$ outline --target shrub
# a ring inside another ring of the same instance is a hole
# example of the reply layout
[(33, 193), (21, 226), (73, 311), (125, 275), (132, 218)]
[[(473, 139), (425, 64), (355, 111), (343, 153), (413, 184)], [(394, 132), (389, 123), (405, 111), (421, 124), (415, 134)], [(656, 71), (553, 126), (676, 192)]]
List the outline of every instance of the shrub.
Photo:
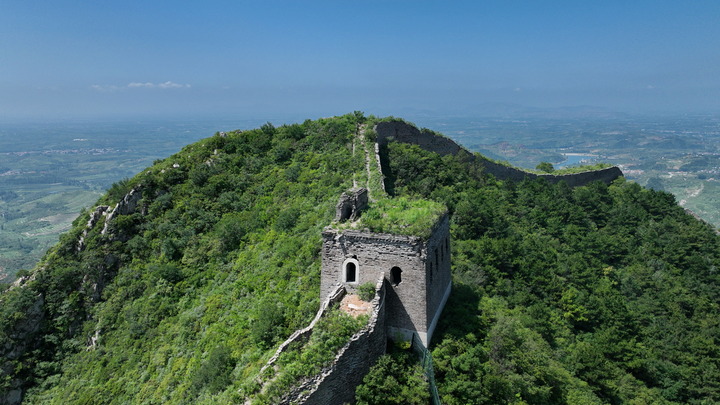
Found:
[(364, 301), (368, 302), (370, 301), (374, 298), (375, 294), (375, 287), (373, 283), (368, 282), (363, 284), (358, 287), (358, 294), (360, 298)]
[(223, 344), (212, 349), (200, 367), (193, 376), (192, 382), (194, 387), (198, 390), (205, 386), (211, 392), (218, 392), (231, 383), (230, 375), (235, 365), (235, 361), (232, 357), (230, 349)]

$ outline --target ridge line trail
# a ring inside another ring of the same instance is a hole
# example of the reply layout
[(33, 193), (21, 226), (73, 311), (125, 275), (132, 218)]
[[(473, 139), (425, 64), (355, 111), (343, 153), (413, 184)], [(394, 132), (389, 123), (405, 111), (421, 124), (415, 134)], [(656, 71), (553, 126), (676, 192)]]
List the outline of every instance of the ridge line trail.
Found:
[(370, 180), (371, 176), (370, 163), (370, 158), (368, 149), (367, 144), (367, 140), (365, 137), (365, 133), (366, 125), (362, 124), (359, 129), (358, 136), (362, 141), (363, 148), (365, 153), (365, 159), (366, 177), (367, 175), (366, 182), (366, 187), (368, 190), (369, 194), (372, 194), (372, 190), (370, 188)]
[[(362, 124), (357, 127), (356, 137), (353, 142), (352, 147), (352, 152), (353, 156), (355, 155), (358, 141), (362, 145), (365, 156), (365, 163), (366, 177), (365, 186), (368, 190), (369, 194), (373, 193), (370, 187), (370, 179), (371, 175), (369, 151), (367, 145), (365, 137), (365, 133), (366, 125)], [(353, 175), (353, 187), (357, 189), (357, 179), (355, 175)]]
[[(357, 131), (356, 129), (356, 135), (352, 143), (352, 155), (354, 158), (356, 151), (356, 144), (360, 139), (360, 132), (359, 127)], [(357, 188), (357, 184), (356, 173), (353, 173), (353, 188)]]

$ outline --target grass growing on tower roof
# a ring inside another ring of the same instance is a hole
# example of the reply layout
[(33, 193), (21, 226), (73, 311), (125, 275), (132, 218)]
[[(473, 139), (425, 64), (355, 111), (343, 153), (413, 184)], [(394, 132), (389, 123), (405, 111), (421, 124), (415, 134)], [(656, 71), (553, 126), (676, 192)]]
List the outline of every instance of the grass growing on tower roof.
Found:
[(413, 199), (404, 197), (384, 198), (370, 203), (369, 208), (362, 212), (361, 216), (356, 222), (347, 222), (336, 225), (339, 230), (346, 229), (368, 230), (372, 232), (417, 236), (425, 238), (429, 237), (434, 225), (448, 210), (443, 204), (428, 200), (420, 199)]

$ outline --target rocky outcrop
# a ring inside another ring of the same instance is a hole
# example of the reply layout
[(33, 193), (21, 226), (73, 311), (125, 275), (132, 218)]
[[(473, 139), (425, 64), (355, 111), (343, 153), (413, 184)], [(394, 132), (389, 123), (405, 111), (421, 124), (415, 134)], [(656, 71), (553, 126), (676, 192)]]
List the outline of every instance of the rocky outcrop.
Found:
[[(104, 234), (108, 233), (108, 226), (114, 218), (120, 215), (128, 215), (135, 212), (142, 197), (142, 191), (140, 187), (137, 187), (130, 190), (116, 206), (107, 215), (104, 227), (100, 234)], [(143, 209), (143, 214), (145, 213)]]
[(85, 229), (79, 239), (77, 247), (77, 251), (82, 251), (85, 246), (85, 238), (87, 237), (88, 233), (104, 215), (107, 215), (108, 206), (103, 205), (96, 207), (95, 211), (91, 214)]
[(522, 181), (524, 179), (544, 178), (551, 183), (556, 183), (564, 181), (571, 187), (582, 186), (594, 181), (601, 181), (607, 184), (624, 175), (618, 167), (612, 167), (604, 169), (578, 173), (561, 175), (531, 173), (517, 168), (499, 164), (482, 157), (475, 155), (456, 143), (451, 139), (428, 130), (420, 130), (414, 126), (403, 121), (396, 120), (380, 122), (376, 125), (375, 130), (378, 135), (378, 142), (382, 145), (393, 141), (417, 145), (426, 150), (437, 153), (442, 156), (451, 154), (455, 155), (462, 154), (473, 160), (479, 160), (484, 167), (486, 172), (502, 180)]
[[(21, 403), (28, 384), (25, 367), (32, 367), (23, 363), (23, 359), (26, 354), (40, 348), (52, 350), (52, 346), (38, 337), (57, 326), (53, 324), (53, 314), (46, 307), (46, 297), (43, 290), (32, 281), (42, 277), (47, 268), (39, 267), (31, 274), (16, 281), (11, 288), (15, 294), (19, 294), (24, 297), (22, 307), (16, 311), (23, 315), (7, 326), (0, 342), (0, 405), (15, 405)], [(109, 253), (103, 253), (90, 266), (87, 262), (78, 262), (86, 265), (81, 278), (73, 278), (66, 287), (82, 292), (84, 310), (74, 314), (75, 318), (68, 320), (64, 328), (66, 336), (77, 336), (80, 332), (80, 326), (87, 318), (91, 306), (100, 301), (103, 288), (113, 279), (120, 264), (118, 257)], [(129, 191), (110, 212), (108, 206), (99, 206), (92, 212), (86, 225), (75, 246), (77, 252), (84, 250), (87, 236), (105, 219), (101, 233), (111, 233), (108, 226), (117, 216), (133, 214), (139, 210), (144, 214), (144, 209), (140, 205), (142, 190), (137, 187)], [(101, 330), (96, 330), (93, 336), (87, 337), (88, 346), (91, 350), (100, 338)], [(110, 240), (123, 237), (123, 235), (108, 235)], [(0, 305), (4, 304), (0, 296)]]

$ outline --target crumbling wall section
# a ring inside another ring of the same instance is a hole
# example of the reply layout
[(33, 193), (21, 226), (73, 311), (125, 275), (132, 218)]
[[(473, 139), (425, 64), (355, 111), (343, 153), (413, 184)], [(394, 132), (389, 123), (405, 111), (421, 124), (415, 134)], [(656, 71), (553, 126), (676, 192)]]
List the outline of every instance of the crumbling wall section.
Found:
[(383, 273), (376, 284), (376, 294), (372, 302), (373, 310), (366, 326), (354, 335), (344, 347), (340, 350), (330, 366), (323, 369), (321, 373), (303, 382), (294, 388), (283, 397), (279, 404), (305, 404), (322, 405), (351, 404), (355, 403), (355, 390), (377, 359), (385, 353), (387, 340), (386, 329), (385, 293), (387, 289), (387, 282)]
[(368, 189), (364, 188), (354, 188), (342, 194), (336, 206), (336, 214), (335, 221), (341, 222), (347, 220), (356, 220), (360, 215), (361, 211), (367, 208), (369, 199), (368, 198)]
[(286, 351), (292, 343), (302, 340), (307, 340), (309, 337), (318, 321), (322, 318), (333, 305), (339, 303), (345, 295), (346, 291), (343, 286), (338, 286), (334, 291), (330, 293), (326, 299), (321, 304), (320, 308), (311, 322), (307, 327), (297, 330), (285, 341), (279, 346), (275, 353), (266, 364), (266, 365), (261, 368), (259, 375), (264, 375), (264, 371), (269, 367), (273, 366), (282, 353)]

